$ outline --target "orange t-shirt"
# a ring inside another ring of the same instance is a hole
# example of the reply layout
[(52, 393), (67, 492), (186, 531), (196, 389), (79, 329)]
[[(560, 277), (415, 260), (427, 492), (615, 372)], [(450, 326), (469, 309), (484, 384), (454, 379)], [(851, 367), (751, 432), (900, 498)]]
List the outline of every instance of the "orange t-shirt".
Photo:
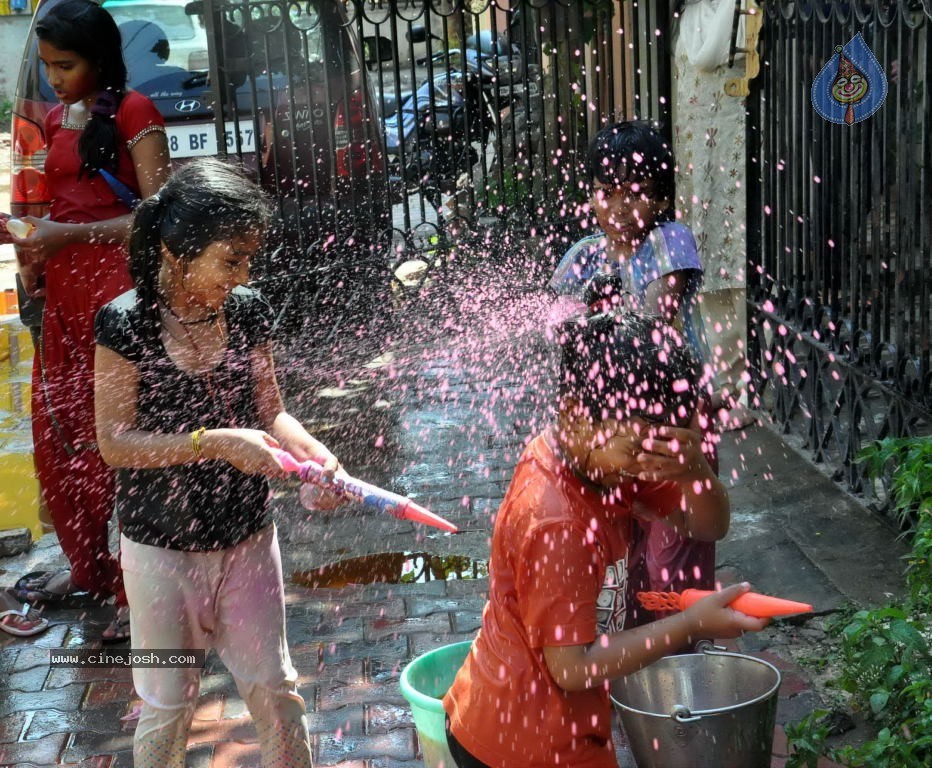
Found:
[(443, 702), (457, 740), (479, 760), (495, 768), (506, 766), (596, 768), (618, 768), (611, 740), (611, 709), (607, 685), (583, 692), (567, 692), (556, 685), (545, 663), (543, 647), (591, 644), (599, 633), (621, 631), (626, 615), (627, 560), (632, 528), (630, 500), (607, 502), (599, 492), (581, 482), (564, 465), (542, 435), (531, 441), (519, 462), (495, 522), (491, 549), (489, 599), (484, 609), (482, 627), (471, 652)]

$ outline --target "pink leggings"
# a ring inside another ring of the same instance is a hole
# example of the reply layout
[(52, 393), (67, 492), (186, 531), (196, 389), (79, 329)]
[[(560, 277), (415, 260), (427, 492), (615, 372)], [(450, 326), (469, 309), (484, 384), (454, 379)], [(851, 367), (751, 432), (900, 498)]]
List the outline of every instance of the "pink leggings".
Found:
[[(311, 756), (304, 702), (296, 688), (297, 674), (291, 663), (285, 636), (284, 592), (280, 556), (275, 527), (271, 525), (232, 548), (211, 552), (184, 552), (139, 544), (122, 537), (121, 547), (124, 582), (131, 611), (131, 629), (134, 650), (159, 649), (215, 649), (231, 673), (256, 725), (264, 768), (311, 768)], [(181, 668), (133, 668), (133, 680), (137, 693), (144, 702), (134, 740), (134, 765), (138, 768), (183, 768), (187, 741), (197, 702), (201, 670)]]

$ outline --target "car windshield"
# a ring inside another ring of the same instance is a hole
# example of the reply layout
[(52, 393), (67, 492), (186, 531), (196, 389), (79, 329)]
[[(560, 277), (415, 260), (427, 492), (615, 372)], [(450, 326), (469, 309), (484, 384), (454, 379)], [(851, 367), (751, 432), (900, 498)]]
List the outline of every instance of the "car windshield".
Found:
[(141, 19), (157, 24), (165, 33), (170, 43), (178, 41), (189, 41), (196, 37), (198, 23), (196, 17), (187, 15), (183, 5), (173, 5), (161, 3), (135, 4), (113, 2), (103, 4), (119, 25), (132, 20)]

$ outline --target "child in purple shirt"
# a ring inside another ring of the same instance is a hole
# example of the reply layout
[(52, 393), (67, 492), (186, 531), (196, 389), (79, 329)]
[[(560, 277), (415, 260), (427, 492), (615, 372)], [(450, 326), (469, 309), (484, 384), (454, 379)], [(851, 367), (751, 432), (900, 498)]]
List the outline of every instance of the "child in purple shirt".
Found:
[[(611, 124), (598, 132), (588, 146), (587, 168), (592, 191), (591, 206), (602, 232), (581, 239), (566, 252), (549, 284), (554, 293), (582, 302), (627, 303), (637, 310), (659, 313), (680, 332), (700, 360), (708, 361), (698, 300), (703, 271), (694, 236), (688, 227), (674, 219), (675, 160), (668, 143), (646, 122), (636, 121)], [(632, 562), (631, 584), (636, 588), (658, 591), (677, 591), (689, 587), (709, 589), (714, 587), (714, 544), (682, 537), (667, 526), (646, 520), (641, 523), (639, 564)], [(655, 616), (643, 615), (634, 617), (635, 624), (651, 620)]]

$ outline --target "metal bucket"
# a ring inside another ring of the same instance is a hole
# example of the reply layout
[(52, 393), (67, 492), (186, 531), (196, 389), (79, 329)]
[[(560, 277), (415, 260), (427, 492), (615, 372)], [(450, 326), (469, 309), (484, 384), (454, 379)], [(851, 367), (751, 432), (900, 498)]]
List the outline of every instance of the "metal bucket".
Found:
[(774, 666), (762, 660), (741, 654), (722, 652), (707, 646), (696, 653), (666, 657), (637, 672), (616, 681), (612, 687), (612, 701), (620, 716), (638, 768), (770, 768), (780, 674)]

